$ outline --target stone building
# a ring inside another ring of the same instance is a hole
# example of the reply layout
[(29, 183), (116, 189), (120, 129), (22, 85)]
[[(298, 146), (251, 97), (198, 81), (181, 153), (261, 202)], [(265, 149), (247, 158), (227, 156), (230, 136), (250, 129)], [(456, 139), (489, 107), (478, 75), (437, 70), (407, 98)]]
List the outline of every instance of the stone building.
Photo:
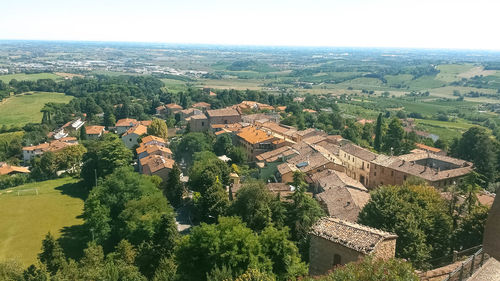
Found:
[(339, 153), (339, 157), (343, 164), (346, 169), (346, 174), (352, 178), (357, 180), (366, 186), (369, 186), (370, 164), (378, 155), (366, 149), (356, 145), (349, 142), (344, 144), (340, 146)]
[(310, 262), (309, 273), (312, 275), (321, 275), (325, 274), (336, 266), (354, 262), (372, 253), (375, 258), (389, 259), (394, 257), (396, 244), (397, 235), (366, 226), (332, 217), (324, 217), (317, 222), (312, 228), (310, 235)]
[(326, 212), (329, 216), (333, 216), (345, 220), (356, 222), (360, 212), (370, 199), (370, 194), (366, 188), (359, 182), (349, 177), (344, 173), (333, 170), (326, 170), (311, 176), (312, 180), (316, 190), (320, 193), (315, 196), (320, 205)]
[(381, 185), (402, 185), (408, 178), (413, 177), (419, 178), (425, 180), (428, 184), (438, 188), (443, 188), (447, 186), (460, 183), (463, 177), (472, 172), (473, 166), (470, 162), (446, 156), (434, 154), (427, 152), (420, 152), (397, 156), (378, 155), (372, 162), (370, 173), (370, 177), (369, 187), (374, 188)]
[(207, 116), (204, 114), (199, 114), (190, 117), (186, 120), (189, 122), (190, 130), (192, 132), (200, 132), (207, 131), (209, 128), (209, 122)]
[(208, 110), (206, 112), (210, 125), (217, 124), (231, 124), (241, 122), (241, 115), (239, 111), (235, 109), (231, 108), (222, 108), (224, 109)]
[(256, 156), (262, 153), (275, 149), (276, 147), (275, 141), (278, 140), (276, 137), (271, 134), (259, 129), (254, 126), (247, 126), (249, 127), (242, 128), (237, 135), (238, 142), (245, 148), (248, 158), (250, 161), (254, 160)]

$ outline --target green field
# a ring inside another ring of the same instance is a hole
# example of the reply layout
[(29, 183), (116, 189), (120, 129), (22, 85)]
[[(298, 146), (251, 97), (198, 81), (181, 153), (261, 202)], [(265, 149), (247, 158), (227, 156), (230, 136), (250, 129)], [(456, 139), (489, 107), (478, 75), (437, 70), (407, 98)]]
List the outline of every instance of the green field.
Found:
[(35, 93), (31, 93), (13, 96), (6, 99), (0, 103), (0, 124), (10, 126), (14, 125), (21, 126), (27, 123), (33, 122), (40, 123), (43, 114), (40, 111), (43, 107), (45, 103), (51, 102), (64, 103), (68, 103), (72, 98), (71, 96), (67, 96), (62, 93), (46, 92), (37, 92)]
[(453, 140), (453, 138), (458, 138), (466, 131), (471, 127), (476, 125), (468, 123), (464, 120), (458, 119), (455, 122), (451, 121), (426, 120), (420, 119), (416, 119), (415, 122), (417, 124), (417, 128), (439, 136), (442, 139), (449, 141)]
[(19, 73), (17, 74), (0, 75), (0, 80), (6, 83), (8, 83), (13, 79), (15, 79), (19, 81), (24, 80), (37, 81), (35, 80), (42, 79), (52, 79), (56, 80), (57, 79), (61, 79), (61, 77), (55, 74), (51, 73), (41, 73), (31, 74)]
[[(37, 255), (40, 251), (42, 240), (49, 230), (54, 236), (68, 235), (70, 230), (82, 224), (83, 220), (79, 217), (82, 212), (85, 193), (74, 178), (63, 178), (42, 182), (32, 183), (13, 188), (0, 191), (0, 260), (11, 259), (17, 259), (26, 266), (36, 262)], [(64, 238), (61, 243), (66, 251), (75, 251), (76, 246), (72, 239)], [(24, 190), (38, 188), (39, 196), (33, 191), (21, 192), (18, 197), (17, 190)]]

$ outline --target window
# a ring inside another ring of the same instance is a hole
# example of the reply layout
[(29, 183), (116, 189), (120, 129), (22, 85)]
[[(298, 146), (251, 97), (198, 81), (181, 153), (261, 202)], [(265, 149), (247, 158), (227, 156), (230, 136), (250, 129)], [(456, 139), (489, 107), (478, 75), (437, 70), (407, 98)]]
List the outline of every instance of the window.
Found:
[(333, 266), (340, 265), (341, 263), (341, 256), (337, 254), (334, 254), (333, 261)]
[(226, 120), (224, 120), (224, 124), (228, 124), (228, 121)]
[(202, 121), (201, 125), (204, 126), (204, 121)]
[(132, 142), (132, 138), (130, 138), (129, 141)]
[(404, 178), (404, 181), (406, 181), (407, 177), (405, 174), (403, 178)]
[(370, 168), (370, 164), (367, 163), (367, 169), (369, 169)]
[(391, 171), (391, 175), (393, 178), (394, 174), (394, 171)]
[(374, 172), (374, 176), (378, 175), (376, 174), (378, 173)]

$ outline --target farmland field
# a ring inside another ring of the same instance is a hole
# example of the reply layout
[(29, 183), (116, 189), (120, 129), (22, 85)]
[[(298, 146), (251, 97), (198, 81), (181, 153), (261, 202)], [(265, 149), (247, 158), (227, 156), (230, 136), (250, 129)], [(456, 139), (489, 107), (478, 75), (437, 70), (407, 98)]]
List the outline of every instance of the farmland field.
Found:
[[(37, 255), (40, 251), (42, 241), (45, 235), (50, 231), (55, 237), (59, 237), (71, 228), (82, 224), (83, 220), (79, 217), (83, 210), (83, 199), (85, 194), (74, 178), (63, 178), (42, 182), (32, 183), (5, 190), (0, 190), (0, 261), (8, 259), (18, 259), (26, 266), (36, 262)], [(18, 197), (17, 190), (24, 190), (38, 188), (39, 196), (33, 191), (21, 192)], [(67, 250), (76, 245), (65, 245)]]
[(14, 125), (19, 126), (32, 122), (40, 122), (43, 114), (40, 111), (43, 107), (45, 103), (51, 102), (62, 103), (68, 103), (72, 98), (71, 96), (67, 96), (63, 93), (45, 92), (37, 92), (35, 93), (30, 93), (19, 95), (9, 97), (0, 103), (0, 124), (10, 126)]
[(8, 83), (13, 79), (15, 79), (19, 81), (24, 80), (37, 81), (35, 80), (42, 79), (59, 79), (62, 77), (52, 73), (41, 73), (31, 74), (19, 73), (17, 74), (0, 75), (0, 80), (1, 80), (6, 83)]

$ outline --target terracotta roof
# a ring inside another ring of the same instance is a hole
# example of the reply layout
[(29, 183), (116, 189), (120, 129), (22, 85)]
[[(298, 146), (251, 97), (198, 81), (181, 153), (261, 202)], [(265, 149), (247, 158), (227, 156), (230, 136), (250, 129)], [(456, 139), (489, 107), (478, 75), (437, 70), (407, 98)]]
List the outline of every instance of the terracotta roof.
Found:
[(48, 143), (43, 143), (35, 146), (31, 146), (23, 147), (23, 151), (27, 151), (40, 150), (43, 152), (50, 151), (57, 151), (71, 145), (75, 145), (77, 144), (76, 139), (71, 137), (69, 141), (66, 141), (62, 139), (58, 140), (54, 140)]
[(98, 135), (102, 133), (105, 129), (105, 127), (103, 126), (87, 126), (86, 129), (86, 134), (89, 135)]
[(173, 109), (182, 109), (182, 106), (179, 105), (175, 103), (169, 103), (171, 104), (167, 104), (166, 107), (166, 108)]
[(312, 227), (311, 234), (325, 239), (362, 253), (365, 254), (370, 254), (381, 241), (389, 239), (396, 239), (398, 235), (384, 231), (341, 219), (332, 217), (323, 217)]
[(208, 117), (217, 117), (234, 116), (239, 116), (240, 114), (236, 109), (230, 108), (222, 108), (224, 109), (207, 110), (207, 113)]
[(272, 162), (277, 161), (279, 157), (284, 156), (284, 157), (297, 153), (289, 146), (282, 146), (284, 147), (277, 148), (277, 149), (266, 152), (263, 153), (256, 156), (256, 159), (260, 161)]
[(155, 110), (160, 111), (165, 109), (165, 106), (163, 105), (161, 105), (155, 108), (157, 109)]
[(123, 119), (121, 119), (116, 122), (115, 126), (118, 127), (130, 127), (135, 125), (139, 122), (135, 119), (127, 118)]
[(306, 173), (312, 170), (314, 170), (327, 164), (333, 162), (322, 154), (322, 153), (315, 151), (302, 155), (298, 155), (290, 159), (285, 163), (280, 164), (277, 168), (281, 175), (298, 170)]
[(303, 109), (303, 112), (313, 113), (317, 113), (317, 111), (310, 109)]
[(77, 141), (76, 137), (65, 137), (60, 139), (59, 140), (59, 141), (64, 142), (75, 142)]
[(151, 155), (142, 159), (147, 159), (143, 165), (141, 166), (148, 166), (149, 170), (153, 173), (165, 168), (169, 169), (173, 169), (172, 168), (175, 162), (174, 160), (166, 158), (160, 155)]
[(147, 132), (147, 127), (141, 124), (140, 124), (138, 125), (137, 125), (128, 129), (124, 134), (123, 136), (126, 136), (130, 134), (136, 134), (140, 136), (146, 134)]
[(0, 175), (7, 175), (13, 173), (28, 173), (30, 172), (28, 168), (19, 166), (12, 166), (6, 163), (2, 162), (0, 162)]
[[(372, 162), (375, 164), (421, 178), (432, 182), (440, 180), (449, 179), (466, 175), (472, 171), (472, 163), (462, 160), (450, 157), (424, 152), (426, 153), (411, 154), (403, 155), (395, 157), (396, 156), (390, 156), (380, 155)], [(450, 168), (445, 170), (441, 170), (433, 167), (431, 162), (435, 160), (448, 163)], [(421, 161), (425, 162), (425, 165), (421, 164)]]
[(344, 173), (332, 170), (327, 170), (316, 174), (311, 177), (316, 184), (320, 186), (324, 191), (316, 195), (319, 202), (323, 205), (330, 216), (334, 216), (343, 219), (351, 221), (357, 221), (358, 215), (361, 210), (368, 202), (370, 198), (370, 195), (367, 189), (359, 182), (349, 177)]
[(260, 130), (253, 126), (248, 126), (250, 127), (242, 128), (240, 131), (237, 135), (242, 139), (247, 142), (251, 144), (254, 144), (272, 140), (276, 138), (275, 137), (269, 134), (264, 131)]
[(148, 127), (151, 125), (152, 121), (153, 120), (142, 120), (144, 121), (139, 121), (140, 124)]
[(491, 207), (493, 204), (494, 199), (495, 201), (495, 194), (486, 191), (482, 191), (477, 194), (478, 200), (481, 204), (486, 206)]
[(347, 144), (341, 145), (340, 150), (366, 161), (370, 161), (374, 160), (377, 156), (378, 155), (366, 149), (348, 142)]
[(425, 145), (426, 144), (419, 143), (415, 143), (415, 146), (423, 150), (429, 151), (434, 153), (438, 153), (442, 151), (441, 149)]
[(373, 121), (375, 120), (365, 119), (364, 119), (357, 120), (357, 123), (359, 123), (363, 125), (371, 123), (375, 122)]
[[(136, 150), (137, 154), (142, 154), (140, 153), (146, 152), (147, 155), (150, 155), (158, 151), (160, 151), (170, 155), (172, 154), (172, 152), (169, 148), (161, 146), (162, 145), (145, 145), (141, 143), (141, 144)], [(140, 159), (144, 159), (144, 157)]]
[(285, 111), (287, 107), (285, 106), (277, 106), (276, 108), (280, 111)]
[(195, 108), (209, 108), (212, 106), (208, 103), (204, 102), (200, 102), (193, 104), (192, 107)]
[(164, 139), (156, 136), (150, 135), (145, 137), (143, 137), (141, 142), (144, 143), (153, 142), (153, 141), (165, 144), (167, 143)]
[(243, 126), (239, 123), (233, 123), (231, 124), (214, 124), (210, 125), (212, 129), (226, 129), (230, 131), (239, 131)]
[(183, 114), (188, 115), (193, 113), (197, 111), (200, 112), (197, 109), (193, 108), (190, 108), (186, 109), (179, 111)]
[(199, 115), (194, 115), (190, 117), (190, 119), (201, 120), (207, 119), (206, 115), (204, 114), (197, 114)]
[(209, 96), (217, 96), (217, 94), (211, 91), (209, 92)]

